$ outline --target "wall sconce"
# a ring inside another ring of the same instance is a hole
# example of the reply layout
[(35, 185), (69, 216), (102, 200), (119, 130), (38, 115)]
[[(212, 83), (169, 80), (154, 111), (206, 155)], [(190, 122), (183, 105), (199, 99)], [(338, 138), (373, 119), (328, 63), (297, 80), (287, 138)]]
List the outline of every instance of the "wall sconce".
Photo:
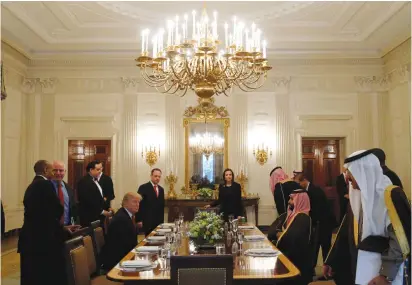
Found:
[(253, 147), (253, 154), (255, 157), (257, 162), (262, 166), (268, 161), (270, 155), (271, 158), (272, 156), (272, 151), (267, 145), (266, 148), (262, 142), (261, 146), (258, 145), (257, 148)]
[(150, 146), (145, 146), (143, 151), (143, 147), (142, 146), (142, 151), (141, 155), (143, 159), (144, 158), (147, 164), (151, 167), (155, 164), (160, 156), (160, 145), (157, 147), (152, 145)]

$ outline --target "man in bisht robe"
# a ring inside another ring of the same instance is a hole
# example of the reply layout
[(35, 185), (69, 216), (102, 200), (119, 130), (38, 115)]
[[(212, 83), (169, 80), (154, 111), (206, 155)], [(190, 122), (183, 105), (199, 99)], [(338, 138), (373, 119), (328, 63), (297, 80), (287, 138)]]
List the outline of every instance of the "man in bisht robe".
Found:
[(350, 185), (349, 191), (350, 205), (337, 234), (337, 238), (330, 251), (324, 265), (323, 272), (325, 277), (333, 277), (337, 285), (365, 284), (370, 285), (384, 285), (388, 284), (401, 285), (408, 276), (406, 262), (410, 255), (411, 219), (411, 208), (406, 196), (401, 188), (393, 185), (389, 179), (383, 173), (377, 157), (373, 154), (373, 150), (355, 152), (344, 161)]
[(309, 215), (310, 209), (311, 209), (309, 197), (306, 191), (298, 188), (291, 193), (288, 203), (288, 211), (277, 219), (276, 225), (276, 229), (273, 228), (269, 238), (275, 243), (277, 247), (298, 268), (301, 273), (298, 279), (293, 280), (293, 284), (298, 284), (305, 285), (312, 281), (312, 265), (311, 261), (312, 257), (312, 252), (310, 243), (311, 231), (311, 219)]

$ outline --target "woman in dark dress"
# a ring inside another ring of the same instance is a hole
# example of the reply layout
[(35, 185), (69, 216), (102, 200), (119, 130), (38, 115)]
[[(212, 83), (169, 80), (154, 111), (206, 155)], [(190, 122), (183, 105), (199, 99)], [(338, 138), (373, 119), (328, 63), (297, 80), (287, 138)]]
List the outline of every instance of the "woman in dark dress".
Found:
[(214, 207), (220, 205), (220, 213), (223, 213), (224, 220), (227, 221), (229, 215), (233, 215), (236, 218), (243, 216), (243, 207), (241, 195), (241, 189), (240, 184), (233, 181), (234, 177), (234, 172), (230, 169), (225, 169), (223, 174), (224, 184), (219, 185), (219, 195), (218, 199), (209, 205), (205, 206), (205, 208)]

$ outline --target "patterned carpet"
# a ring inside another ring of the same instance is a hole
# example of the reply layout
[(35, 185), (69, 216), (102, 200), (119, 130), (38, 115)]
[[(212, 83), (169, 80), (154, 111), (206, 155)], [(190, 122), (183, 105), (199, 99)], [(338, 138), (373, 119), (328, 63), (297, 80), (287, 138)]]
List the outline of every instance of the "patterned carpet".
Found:
[(1, 254), (1, 284), (6, 285), (20, 285), (20, 256), (17, 252), (17, 249), (13, 249)]

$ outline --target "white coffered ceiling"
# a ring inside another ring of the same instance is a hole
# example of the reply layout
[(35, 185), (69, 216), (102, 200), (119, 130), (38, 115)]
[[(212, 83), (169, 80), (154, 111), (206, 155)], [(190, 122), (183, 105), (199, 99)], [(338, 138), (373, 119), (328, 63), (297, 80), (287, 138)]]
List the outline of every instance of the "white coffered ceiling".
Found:
[[(264, 33), (269, 45), (269, 57), (349, 57), (378, 58), (410, 37), (411, 27), (411, 6), (409, 1), (366, 2), (351, 2), (347, 1), (333, 2), (251, 2), (205, 2), (209, 13), (215, 10), (219, 12), (219, 24), (222, 29), (225, 21), (230, 21), (234, 15), (249, 24), (255, 21)], [(146, 27), (153, 31), (165, 26), (166, 20), (177, 15), (190, 14), (193, 9), (201, 10), (204, 2), (140, 2), (112, 1), (110, 2), (2, 2), (1, 9), (2, 40), (23, 53), (30, 59), (56, 59), (80, 57), (133, 58), (138, 55), (140, 44), (140, 31)]]

